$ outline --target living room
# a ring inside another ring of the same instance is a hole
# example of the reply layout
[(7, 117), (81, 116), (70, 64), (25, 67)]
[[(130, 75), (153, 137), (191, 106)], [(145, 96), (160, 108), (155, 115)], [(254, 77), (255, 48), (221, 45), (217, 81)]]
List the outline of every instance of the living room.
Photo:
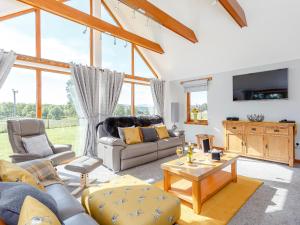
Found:
[(170, 1), (152, 0), (1, 0), (0, 6), (0, 225), (51, 224), (93, 225), (100, 224), (137, 225), (260, 224), (300, 224), (299, 207), (299, 187), (300, 137), (298, 131), (300, 93), (298, 89), (300, 67), (299, 22), (300, 2), (296, 1), (269, 0), (259, 1), (233, 0), (177, 1), (174, 5)]

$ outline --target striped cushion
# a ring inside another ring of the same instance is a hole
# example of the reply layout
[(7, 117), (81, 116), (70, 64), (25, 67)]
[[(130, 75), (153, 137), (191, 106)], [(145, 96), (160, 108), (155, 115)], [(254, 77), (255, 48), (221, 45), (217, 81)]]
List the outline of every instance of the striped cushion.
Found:
[(47, 186), (58, 183), (63, 184), (63, 182), (59, 177), (56, 170), (53, 166), (51, 160), (44, 160), (36, 159), (38, 160), (34, 160), (20, 163), (18, 164), (23, 168), (28, 171), (37, 178), (38, 178), (40, 182), (43, 186)]

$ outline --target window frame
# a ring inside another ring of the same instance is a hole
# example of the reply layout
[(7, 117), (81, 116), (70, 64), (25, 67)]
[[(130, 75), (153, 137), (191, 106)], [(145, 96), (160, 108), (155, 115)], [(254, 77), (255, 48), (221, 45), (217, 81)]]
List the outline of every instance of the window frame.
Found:
[(185, 124), (198, 125), (202, 125), (207, 126), (208, 124), (208, 119), (204, 120), (198, 120), (196, 121), (191, 119), (191, 96), (190, 92), (187, 92), (186, 95), (186, 119)]

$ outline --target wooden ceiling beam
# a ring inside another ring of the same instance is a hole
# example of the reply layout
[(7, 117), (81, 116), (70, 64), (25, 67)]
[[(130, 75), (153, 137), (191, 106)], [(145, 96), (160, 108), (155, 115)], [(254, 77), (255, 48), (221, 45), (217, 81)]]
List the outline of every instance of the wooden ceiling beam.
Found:
[(146, 0), (119, 0), (128, 6), (129, 7), (134, 9), (135, 10), (142, 10), (146, 16), (148, 16), (160, 24), (179, 35), (193, 43), (197, 43), (199, 41), (198, 40), (193, 30), (192, 30), (165, 12), (148, 1)]
[(160, 45), (154, 42), (123, 29), (113, 25), (95, 17), (80, 11), (62, 3), (58, 2), (55, 0), (18, 0), (18, 1), (40, 9), (56, 15), (72, 21), (102, 32), (104, 32), (116, 37), (135, 44), (158, 53), (163, 54), (164, 52)]
[(240, 4), (239, 4), (237, 0), (218, 0), (220, 3), (225, 9), (232, 17), (238, 24), (241, 28), (247, 26), (247, 22), (244, 10), (243, 9)]
[(2, 21), (14, 18), (15, 17), (16, 17), (27, 14), (34, 12), (36, 10), (33, 8), (29, 8), (31, 9), (28, 9), (20, 11), (13, 13), (3, 16), (0, 17), (0, 21)]

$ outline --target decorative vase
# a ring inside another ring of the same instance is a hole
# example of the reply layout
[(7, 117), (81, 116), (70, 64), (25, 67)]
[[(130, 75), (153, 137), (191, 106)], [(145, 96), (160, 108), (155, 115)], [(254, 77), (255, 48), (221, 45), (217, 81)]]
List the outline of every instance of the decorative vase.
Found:
[(198, 121), (197, 120), (198, 113), (193, 113), (194, 121)]

